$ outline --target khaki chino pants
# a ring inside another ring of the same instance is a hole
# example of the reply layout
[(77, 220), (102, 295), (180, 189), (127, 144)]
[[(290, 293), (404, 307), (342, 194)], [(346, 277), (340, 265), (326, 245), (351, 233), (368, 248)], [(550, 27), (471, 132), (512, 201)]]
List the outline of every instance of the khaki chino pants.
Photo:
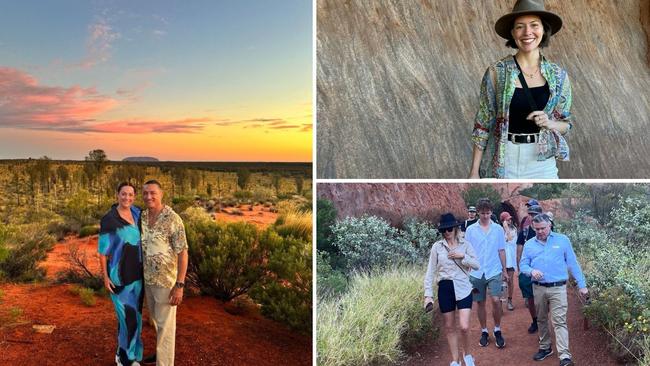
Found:
[(566, 285), (554, 287), (546, 287), (533, 284), (534, 299), (537, 312), (539, 336), (539, 348), (547, 350), (551, 348), (552, 343), (549, 330), (548, 317), (550, 311), (556, 338), (556, 346), (558, 353), (560, 359), (568, 358), (572, 358), (569, 348), (569, 337), (567, 325), (567, 311), (568, 307)]
[(169, 298), (171, 289), (155, 286), (151, 286), (145, 285), (145, 295), (148, 309), (156, 331), (157, 342), (156, 343), (156, 366), (174, 366), (175, 341), (176, 321), (176, 314), (177, 306), (171, 306)]

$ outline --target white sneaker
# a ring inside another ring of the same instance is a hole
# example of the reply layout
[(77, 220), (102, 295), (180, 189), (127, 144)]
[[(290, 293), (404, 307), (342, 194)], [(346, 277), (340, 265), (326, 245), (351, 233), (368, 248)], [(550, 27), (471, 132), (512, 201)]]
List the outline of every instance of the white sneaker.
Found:
[(464, 361), (466, 366), (475, 366), (474, 359), (471, 355), (465, 355), (464, 357)]
[(123, 366), (120, 361), (119, 358), (120, 357), (116, 355), (115, 359), (116, 363), (117, 366)]
[(450, 366), (461, 366), (460, 364), (455, 361), (454, 361), (450, 363)]

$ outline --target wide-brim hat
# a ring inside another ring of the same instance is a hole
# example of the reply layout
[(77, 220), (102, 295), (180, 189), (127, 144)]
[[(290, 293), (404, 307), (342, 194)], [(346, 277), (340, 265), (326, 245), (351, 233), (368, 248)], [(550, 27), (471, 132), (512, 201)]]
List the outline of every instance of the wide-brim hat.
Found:
[(441, 216), (440, 221), (438, 225), (438, 229), (442, 229), (459, 226), (463, 224), (456, 219), (454, 215), (450, 213), (446, 213), (442, 215)]
[(549, 24), (551, 28), (550, 36), (556, 33), (562, 28), (563, 21), (560, 16), (545, 9), (544, 0), (518, 0), (514, 6), (512, 12), (505, 15), (498, 19), (495, 25), (496, 33), (504, 39), (511, 39), (511, 31), (513, 22), (517, 17), (525, 15), (536, 15)]

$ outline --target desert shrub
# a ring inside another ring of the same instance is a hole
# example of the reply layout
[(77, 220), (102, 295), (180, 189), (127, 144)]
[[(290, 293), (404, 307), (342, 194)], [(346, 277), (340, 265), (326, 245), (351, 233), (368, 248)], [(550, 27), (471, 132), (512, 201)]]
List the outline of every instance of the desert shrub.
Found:
[(311, 242), (312, 238), (312, 217), (311, 213), (297, 210), (286, 212), (278, 217), (274, 225), (276, 230), (280, 235), (285, 237), (289, 236)]
[(194, 200), (192, 197), (184, 196), (178, 196), (172, 198), (172, 208), (173, 208), (175, 212), (182, 212), (186, 210), (188, 208), (194, 205)]
[(5, 278), (12, 281), (21, 282), (26, 282), (40, 280), (44, 278), (45, 274), (45, 269), (38, 267), (38, 263), (46, 258), (47, 252), (52, 249), (54, 242), (54, 237), (46, 233), (43, 227), (36, 225), (23, 225), (6, 240), (12, 244), (8, 249), (4, 260), (0, 261), (0, 278)]
[(288, 200), (293, 198), (294, 194), (290, 192), (281, 192), (277, 193), (277, 199), (280, 200)]
[(398, 230), (390, 225), (386, 220), (375, 216), (364, 216), (360, 218), (349, 217), (332, 225), (333, 240), (332, 244), (337, 247), (344, 258), (348, 272), (354, 270), (368, 270), (379, 267), (387, 267), (404, 263), (413, 263), (419, 260), (418, 253), (408, 240), (401, 236)]
[(77, 244), (72, 244), (68, 246), (68, 267), (64, 270), (57, 273), (57, 283), (63, 283), (78, 284), (84, 287), (96, 290), (100, 290), (104, 288), (103, 275), (100, 273), (91, 270), (88, 264), (87, 252), (80, 250)]
[(254, 202), (262, 202), (269, 201), (275, 198), (275, 195), (273, 189), (261, 186), (257, 186), (252, 190), (251, 194), (251, 197)]
[(253, 195), (252, 192), (244, 190), (238, 190), (233, 193), (233, 195), (236, 199), (241, 200), (248, 200), (252, 199)]
[(230, 210), (230, 214), (239, 216), (243, 216), (244, 215), (243, 211), (239, 208), (234, 208)]
[(189, 250), (189, 259), (190, 278), (200, 289), (204, 293), (226, 301), (245, 293), (264, 276), (264, 248), (260, 246), (258, 238), (259, 234), (257, 228), (252, 224), (244, 222), (230, 223), (215, 222), (205, 213), (200, 209), (188, 209), (184, 214)]
[(8, 313), (9, 319), (8, 323), (14, 323), (18, 321), (19, 321), (23, 314), (24, 313), (22, 308), (15, 306), (10, 308)]
[(312, 249), (311, 240), (302, 240), (293, 236), (283, 237), (274, 231), (272, 227), (261, 233), (260, 243), (263, 247), (268, 248), (268, 261), (266, 265), (266, 275), (263, 280), (259, 282), (251, 292), (251, 296), (254, 300), (262, 305), (261, 310), (262, 314), (272, 319), (283, 322), (292, 328), (311, 333), (312, 319)]
[(79, 232), (81, 228), (80, 224), (71, 220), (65, 220), (61, 218), (51, 221), (47, 226), (47, 232), (52, 235), (53, 235), (56, 241), (60, 241), (64, 240), (66, 236), (74, 234)]
[(64, 215), (73, 220), (81, 226), (95, 223), (96, 219), (94, 218), (95, 208), (92, 204), (92, 196), (87, 190), (78, 190), (66, 203), (63, 210)]
[(330, 261), (330, 253), (323, 251), (317, 251), (317, 290), (318, 298), (321, 299), (338, 296), (346, 290), (347, 286), (347, 278), (343, 272), (332, 268)]
[(81, 238), (89, 236), (98, 234), (99, 232), (99, 225), (87, 225), (80, 228), (79, 233), (79, 237)]
[(317, 322), (317, 351), (320, 365), (361, 365), (394, 364), (405, 358), (404, 349), (423, 340), (427, 337), (435, 336), (430, 313), (425, 315), (422, 308), (422, 280), (425, 269), (411, 266), (368, 273), (358, 273), (353, 275), (350, 281), (349, 290), (338, 299), (320, 301)]
[(534, 198), (538, 200), (546, 200), (561, 197), (564, 191), (569, 188), (569, 183), (534, 183), (532, 186), (519, 191), (520, 194), (529, 197)]
[(79, 289), (79, 296), (83, 304), (90, 307), (90, 306), (94, 306), (96, 303), (95, 293), (93, 289), (84, 287)]
[(229, 302), (224, 305), (224, 310), (230, 314), (235, 315), (242, 315), (251, 314), (255, 310), (257, 306), (249, 297), (245, 295), (241, 295), (233, 299)]

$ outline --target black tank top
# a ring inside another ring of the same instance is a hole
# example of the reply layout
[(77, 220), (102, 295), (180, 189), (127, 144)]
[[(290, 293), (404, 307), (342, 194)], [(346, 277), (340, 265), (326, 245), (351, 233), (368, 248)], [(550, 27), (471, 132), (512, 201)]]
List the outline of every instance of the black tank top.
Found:
[[(540, 128), (531, 120), (527, 120), (526, 118), (532, 111), (523, 88), (516, 88), (512, 98), (509, 110), (509, 126), (508, 133), (525, 134), (540, 133)], [(542, 110), (546, 105), (550, 96), (550, 92), (548, 84), (547, 82), (544, 86), (529, 88), (532, 96), (539, 110)]]

